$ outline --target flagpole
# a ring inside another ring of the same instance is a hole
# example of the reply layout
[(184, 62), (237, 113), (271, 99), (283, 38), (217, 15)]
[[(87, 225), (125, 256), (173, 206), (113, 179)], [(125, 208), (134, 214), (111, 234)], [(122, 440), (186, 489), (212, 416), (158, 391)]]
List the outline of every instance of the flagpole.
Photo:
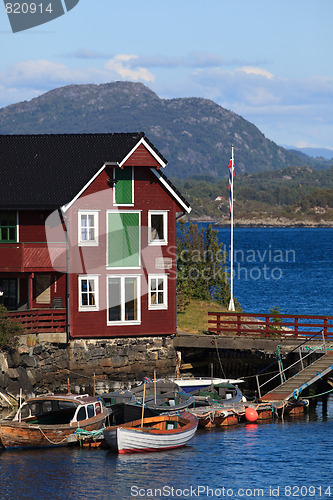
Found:
[(234, 223), (233, 200), (233, 188), (234, 166), (234, 147), (232, 146), (231, 166), (230, 179), (230, 224), (231, 228), (230, 239), (230, 294), (229, 311), (235, 311), (235, 308), (233, 294), (233, 257), (234, 253), (233, 248), (233, 227)]

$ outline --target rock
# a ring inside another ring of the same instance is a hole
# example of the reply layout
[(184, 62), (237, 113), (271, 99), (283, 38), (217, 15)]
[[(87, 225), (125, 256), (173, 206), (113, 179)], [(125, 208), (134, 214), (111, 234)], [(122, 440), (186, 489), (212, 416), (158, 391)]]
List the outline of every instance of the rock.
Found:
[(18, 351), (13, 349), (9, 349), (7, 353), (7, 359), (8, 367), (11, 368), (18, 366), (19, 366), (21, 358), (20, 359), (20, 355)]
[(37, 365), (37, 361), (35, 357), (27, 354), (21, 354), (21, 365), (26, 368), (31, 367), (35, 368)]
[(7, 372), (8, 370), (8, 364), (6, 356), (5, 357), (4, 353), (0, 353), (0, 371), (3, 372)]
[(9, 368), (7, 373), (9, 378), (12, 380), (18, 380), (19, 376), (19, 374), (17, 370), (18, 369), (13, 368)]

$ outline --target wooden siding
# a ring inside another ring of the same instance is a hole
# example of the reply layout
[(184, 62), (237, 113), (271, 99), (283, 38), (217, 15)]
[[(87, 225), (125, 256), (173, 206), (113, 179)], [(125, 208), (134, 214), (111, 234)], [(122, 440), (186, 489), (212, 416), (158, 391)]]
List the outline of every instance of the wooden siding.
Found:
[(20, 211), (18, 220), (19, 222), (19, 242), (46, 242), (45, 222), (50, 213), (49, 211)]
[(157, 160), (153, 157), (145, 147), (145, 146), (141, 144), (133, 153), (127, 160), (124, 165), (125, 166), (130, 166), (141, 167), (141, 166), (148, 167), (146, 166), (159, 168), (161, 166), (160, 165)]

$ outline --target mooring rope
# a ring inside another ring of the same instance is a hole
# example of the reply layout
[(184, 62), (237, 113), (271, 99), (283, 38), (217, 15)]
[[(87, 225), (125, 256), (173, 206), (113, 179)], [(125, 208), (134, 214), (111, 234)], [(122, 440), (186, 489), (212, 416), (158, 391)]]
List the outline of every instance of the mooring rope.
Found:
[(37, 427), (37, 429), (39, 429), (41, 433), (45, 438), (48, 441), (52, 444), (54, 445), (58, 445), (66, 441), (67, 440), (67, 436), (66, 436), (60, 441), (58, 443), (54, 442), (46, 436), (46, 435), (40, 427)]
[(320, 397), (326, 394), (328, 394), (332, 392), (333, 392), (333, 389), (330, 390), (325, 392), (324, 392), (320, 394), (308, 396), (306, 396), (306, 399), (318, 397)]
[[(226, 375), (225, 375), (221, 360), (217, 344), (217, 342), (215, 341), (214, 344), (215, 342), (216, 352), (217, 350), (217, 355), (220, 367), (224, 378), (226, 378)], [(217, 339), (216, 335), (215, 337), (214, 335), (215, 340), (218, 340)]]

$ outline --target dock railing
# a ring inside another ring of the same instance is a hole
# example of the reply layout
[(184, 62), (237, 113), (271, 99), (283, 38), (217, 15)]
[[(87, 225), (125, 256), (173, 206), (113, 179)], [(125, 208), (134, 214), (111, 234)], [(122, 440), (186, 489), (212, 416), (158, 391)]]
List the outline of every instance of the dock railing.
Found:
[[(321, 331), (308, 338), (296, 347), (283, 355), (278, 355), (276, 360), (258, 373), (256, 375), (257, 386), (259, 399), (262, 397), (262, 388), (266, 385), (273, 382), (276, 378), (280, 379), (277, 385), (284, 383), (287, 379), (286, 372), (299, 365), (300, 367), (299, 372), (305, 368), (304, 361), (307, 357), (315, 353), (323, 355), (327, 354), (327, 345), (323, 330)], [(287, 359), (290, 354), (297, 352), (299, 353), (299, 358), (293, 363), (285, 367), (283, 365), (283, 360)], [(277, 372), (270, 378), (261, 383), (260, 382), (260, 376), (267, 376), (267, 371), (272, 370), (274, 366), (277, 366)], [(308, 346), (309, 342), (317, 340), (321, 343), (319, 344)]]
[(209, 332), (219, 335), (232, 336), (245, 336), (257, 338), (263, 337), (296, 338), (307, 338), (316, 335), (316, 329), (320, 328), (323, 332), (323, 337), (333, 339), (333, 316), (296, 315), (278, 314), (262, 314), (231, 312), (209, 312), (208, 315)]

